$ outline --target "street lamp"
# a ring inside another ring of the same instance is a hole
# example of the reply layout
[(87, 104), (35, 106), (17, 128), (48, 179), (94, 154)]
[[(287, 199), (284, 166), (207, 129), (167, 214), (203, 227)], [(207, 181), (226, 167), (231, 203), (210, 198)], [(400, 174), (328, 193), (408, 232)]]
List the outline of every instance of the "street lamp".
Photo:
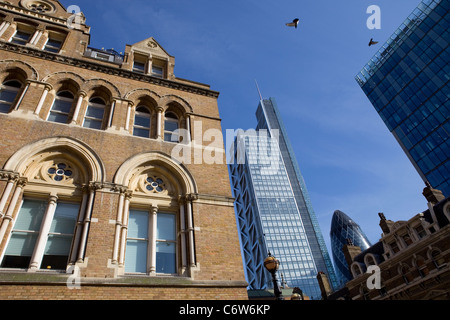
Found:
[(272, 256), (269, 251), (269, 256), (265, 259), (264, 264), (265, 268), (271, 273), (274, 287), (274, 292), (277, 300), (284, 300), (284, 298), (280, 289), (278, 283), (276, 276), (276, 273), (279, 267), (280, 262), (273, 256)]

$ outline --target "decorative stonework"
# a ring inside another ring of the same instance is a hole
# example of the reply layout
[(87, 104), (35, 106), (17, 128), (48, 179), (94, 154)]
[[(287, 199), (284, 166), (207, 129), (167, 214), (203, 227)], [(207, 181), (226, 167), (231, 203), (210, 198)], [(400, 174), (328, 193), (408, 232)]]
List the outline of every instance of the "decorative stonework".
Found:
[(33, 166), (37, 166), (30, 178), (35, 181), (39, 180), (54, 184), (69, 185), (73, 185), (81, 182), (80, 181), (78, 170), (75, 165), (64, 159), (51, 159), (40, 163), (29, 165), (31, 170)]
[(22, 0), (20, 3), (21, 6), (29, 10), (42, 14), (49, 14), (53, 13), (57, 10), (56, 9), (50, 2), (43, 0)]
[(219, 97), (220, 93), (216, 91), (201, 88), (187, 84), (142, 74), (123, 69), (107, 66), (93, 62), (69, 57), (61, 56), (63, 55), (48, 52), (7, 42), (0, 42), (0, 50), (4, 50), (13, 52), (24, 55), (42, 59), (57, 62), (84, 69), (88, 69), (94, 72), (100, 72), (102, 73), (143, 82), (186, 92), (215, 98)]

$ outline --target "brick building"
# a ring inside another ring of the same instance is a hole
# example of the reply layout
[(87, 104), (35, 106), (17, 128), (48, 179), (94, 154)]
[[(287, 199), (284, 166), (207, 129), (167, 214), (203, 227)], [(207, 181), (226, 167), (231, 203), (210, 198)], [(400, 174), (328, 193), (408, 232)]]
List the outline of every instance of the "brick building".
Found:
[(387, 219), (384, 214), (380, 213), (380, 226), (383, 232), (380, 241), (361, 252), (361, 248), (350, 242), (342, 248), (353, 278), (349, 281), (339, 290), (332, 292), (327, 284), (328, 280), (324, 274), (317, 276), (322, 288), (322, 298), (328, 300), (450, 300), (450, 198), (445, 198), (441, 192), (428, 186), (423, 193), (428, 202), (428, 209), (406, 221), (392, 221)]
[[(222, 131), (217, 101), (219, 94), (207, 85), (179, 78), (174, 75), (174, 57), (167, 53), (155, 39), (150, 38), (126, 47), (123, 54), (110, 50), (89, 48), (90, 30), (82, 14), (72, 15), (56, 0), (8, 0), (0, 3), (0, 299), (246, 299), (247, 295), (227, 168), (222, 144), (215, 149), (214, 160), (205, 164), (201, 157), (212, 150), (202, 144), (202, 133), (207, 130)], [(180, 155), (182, 149), (183, 162), (171, 155)]]

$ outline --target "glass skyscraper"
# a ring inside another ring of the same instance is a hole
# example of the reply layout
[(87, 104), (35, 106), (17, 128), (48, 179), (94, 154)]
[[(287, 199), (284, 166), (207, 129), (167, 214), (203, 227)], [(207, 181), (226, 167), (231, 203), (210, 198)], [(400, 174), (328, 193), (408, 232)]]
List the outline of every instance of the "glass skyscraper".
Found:
[(443, 192), (445, 196), (450, 196), (450, 122), (450, 83), (450, 49), (448, 45), (450, 38), (450, 0), (423, 0), (355, 78), (387, 126), (399, 143), (424, 181)]
[(264, 289), (271, 286), (271, 277), (262, 264), (270, 251), (280, 261), (279, 280), (292, 288), (299, 286), (308, 297), (319, 299), (322, 295), (316, 277), (319, 270), (327, 274), (333, 287), (338, 284), (331, 261), (309, 198), (308, 193), (275, 101), (272, 97), (267, 100), (261, 100), (256, 113), (258, 123), (256, 129), (238, 133), (232, 148), (232, 160), (229, 167), (235, 200), (236, 214), (240, 236), (242, 252), (249, 289)]
[(333, 215), (331, 225), (330, 234), (332, 255), (335, 267), (336, 273), (340, 286), (342, 286), (353, 278), (351, 274), (343, 252), (343, 246), (348, 244), (349, 239), (356, 246), (360, 247), (362, 251), (368, 249), (371, 245), (367, 237), (357, 223), (353, 221), (350, 217), (340, 210), (336, 210)]

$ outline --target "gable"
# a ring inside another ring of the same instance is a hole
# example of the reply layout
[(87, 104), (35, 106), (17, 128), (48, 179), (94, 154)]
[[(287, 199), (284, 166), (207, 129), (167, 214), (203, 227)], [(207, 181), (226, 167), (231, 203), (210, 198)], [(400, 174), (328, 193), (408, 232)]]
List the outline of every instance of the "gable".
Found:
[(149, 38), (144, 40), (143, 40), (132, 45), (130, 46), (137, 52), (141, 52), (153, 56), (167, 59), (171, 57), (163, 47), (161, 47), (159, 43), (152, 37)]

